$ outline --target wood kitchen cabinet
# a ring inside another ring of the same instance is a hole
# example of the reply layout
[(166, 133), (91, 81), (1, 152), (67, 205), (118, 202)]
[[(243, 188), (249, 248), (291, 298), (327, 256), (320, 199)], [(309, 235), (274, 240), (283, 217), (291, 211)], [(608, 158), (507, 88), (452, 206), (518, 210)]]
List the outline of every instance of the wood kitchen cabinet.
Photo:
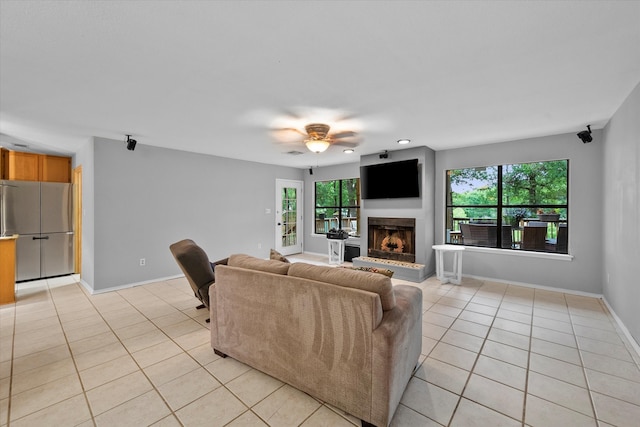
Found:
[(3, 179), (18, 180), (35, 181), (39, 181), (39, 158), (38, 154), (3, 150), (2, 154), (4, 167), (3, 174)]
[(54, 156), (48, 155), (39, 155), (39, 180), (46, 182), (58, 182), (71, 183), (71, 158), (69, 157)]
[(55, 182), (71, 182), (71, 158), (69, 157), (46, 155), (13, 151), (2, 149), (2, 179), (32, 181)]
[(11, 303), (15, 302), (15, 287), (16, 245), (17, 235), (0, 237), (0, 304)]

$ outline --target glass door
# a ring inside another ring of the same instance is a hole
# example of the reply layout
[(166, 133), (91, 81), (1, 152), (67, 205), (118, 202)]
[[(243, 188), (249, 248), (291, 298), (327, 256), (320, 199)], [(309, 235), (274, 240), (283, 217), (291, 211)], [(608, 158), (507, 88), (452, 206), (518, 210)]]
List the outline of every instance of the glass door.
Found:
[(275, 246), (277, 251), (284, 255), (290, 255), (302, 252), (303, 221), (302, 220), (303, 200), (302, 193), (303, 183), (300, 181), (282, 180), (276, 179), (276, 239)]

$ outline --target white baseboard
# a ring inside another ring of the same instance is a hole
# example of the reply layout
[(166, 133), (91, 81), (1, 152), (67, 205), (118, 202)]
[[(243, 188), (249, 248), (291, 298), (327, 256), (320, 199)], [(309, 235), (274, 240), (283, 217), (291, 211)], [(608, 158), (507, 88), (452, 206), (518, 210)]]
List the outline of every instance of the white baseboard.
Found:
[(617, 315), (603, 295), (594, 293), (546, 286), (498, 279), (471, 275), (465, 275), (462, 277), (468, 277), (480, 280), (498, 282), (498, 283), (511, 284), (524, 287), (560, 292), (573, 295), (584, 296), (601, 299), (613, 317), (616, 323), (627, 339), (628, 342), (631, 347), (630, 351), (633, 351), (638, 356), (633, 359), (640, 369), (640, 347), (628, 330), (622, 321)]
[(126, 289), (157, 282), (162, 281), (170, 280), (182, 277), (185, 275), (174, 275), (176, 276), (171, 276), (138, 282), (121, 285), (116, 286), (103, 289), (95, 290), (87, 283), (81, 279), (80, 282), (90, 293), (90, 294), (94, 295)]
[(317, 256), (323, 256), (328, 258), (328, 254), (326, 253), (319, 253), (307, 251), (303, 251), (303, 254)]
[(480, 276), (470, 275), (463, 275), (463, 278), (468, 277), (480, 280), (497, 282), (498, 283), (511, 284), (519, 286), (537, 289), (553, 291), (565, 293), (580, 296), (584, 296), (596, 298), (603, 298), (602, 294), (588, 292), (547, 286), (522, 282), (513, 281)]
[(628, 343), (631, 347), (630, 351), (633, 349), (638, 357), (634, 357), (634, 360), (640, 369), (640, 345), (636, 341), (629, 331), (610, 305), (604, 296), (602, 299), (604, 303), (627, 339)]

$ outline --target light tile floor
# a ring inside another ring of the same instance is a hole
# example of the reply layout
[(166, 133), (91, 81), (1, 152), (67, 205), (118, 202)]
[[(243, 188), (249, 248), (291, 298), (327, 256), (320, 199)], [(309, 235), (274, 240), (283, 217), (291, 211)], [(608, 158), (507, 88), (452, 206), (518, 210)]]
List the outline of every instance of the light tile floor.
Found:
[[(359, 421), (283, 383), (230, 358), (221, 359), (210, 350), (206, 311), (194, 309), (197, 304), (184, 278), (165, 281), (92, 296), (71, 276), (19, 284), (18, 303), (0, 306), (0, 426), (178, 426), (257, 425), (284, 426), (352, 426)], [(422, 287), (424, 308), (421, 363), (409, 383), (391, 425), (402, 426), (637, 426), (640, 418), (640, 357), (632, 350), (600, 299), (465, 278), (461, 286), (443, 285), (433, 277), (415, 286)], [(301, 258), (316, 263), (327, 262), (320, 257), (307, 256)]]

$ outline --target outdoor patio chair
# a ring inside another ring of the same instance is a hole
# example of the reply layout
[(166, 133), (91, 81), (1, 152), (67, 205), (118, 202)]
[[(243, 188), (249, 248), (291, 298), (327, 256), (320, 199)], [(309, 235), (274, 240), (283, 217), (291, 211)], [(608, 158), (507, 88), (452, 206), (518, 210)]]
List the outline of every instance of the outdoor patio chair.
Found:
[(546, 226), (525, 226), (523, 231), (522, 244), (522, 249), (527, 250), (540, 250), (544, 251), (545, 249), (547, 229)]

